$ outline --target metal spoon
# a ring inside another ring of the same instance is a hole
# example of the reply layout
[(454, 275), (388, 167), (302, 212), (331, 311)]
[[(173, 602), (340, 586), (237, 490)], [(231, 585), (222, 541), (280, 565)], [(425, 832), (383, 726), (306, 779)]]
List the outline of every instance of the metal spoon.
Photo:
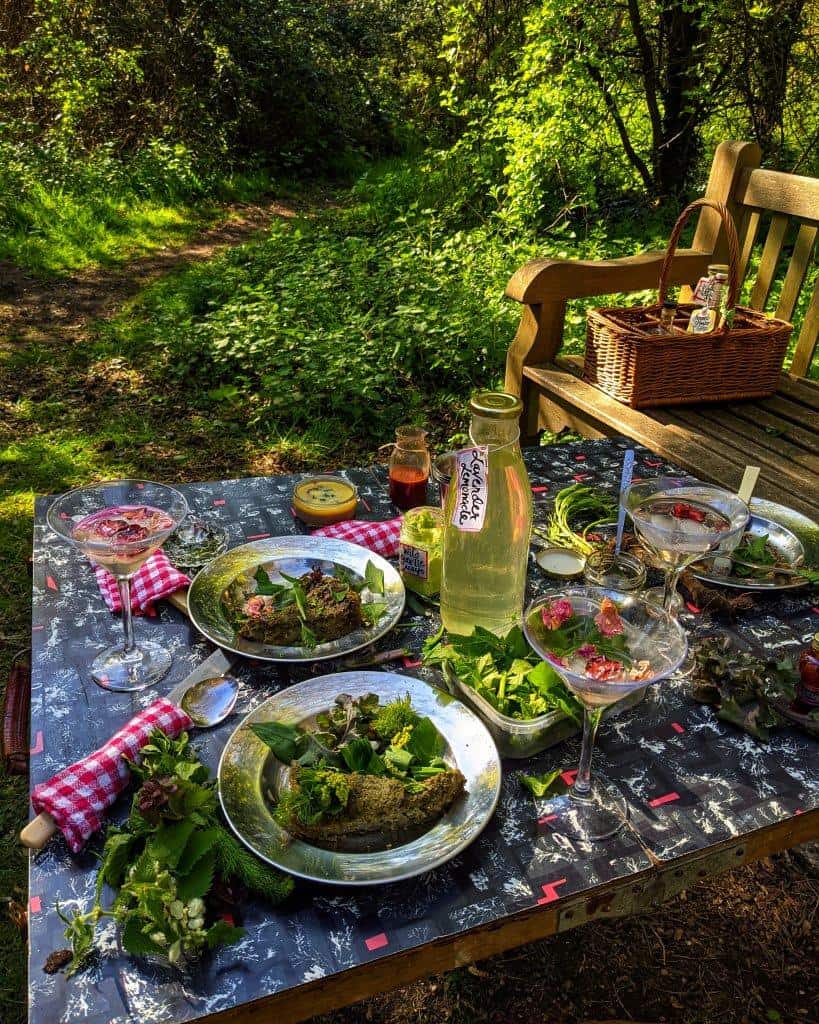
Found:
[(196, 727), (204, 729), (214, 727), (226, 719), (234, 709), (239, 694), (239, 683), (233, 676), (218, 676), (205, 679), (194, 683), (186, 689), (179, 699), (178, 704), (188, 715)]

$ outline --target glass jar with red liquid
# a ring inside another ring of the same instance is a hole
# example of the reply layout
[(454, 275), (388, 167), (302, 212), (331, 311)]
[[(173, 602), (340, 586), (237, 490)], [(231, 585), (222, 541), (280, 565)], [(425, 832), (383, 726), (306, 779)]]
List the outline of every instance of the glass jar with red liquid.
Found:
[(430, 473), (431, 461), (426, 441), (427, 431), (420, 427), (404, 426), (396, 429), (396, 437), (389, 463), (389, 498), (399, 509), (406, 510), (427, 504), (427, 486)]
[(796, 686), (796, 699), (792, 705), (792, 709), (801, 714), (811, 714), (819, 709), (819, 633), (815, 633), (808, 647), (803, 649), (798, 660), (798, 667), (800, 679)]

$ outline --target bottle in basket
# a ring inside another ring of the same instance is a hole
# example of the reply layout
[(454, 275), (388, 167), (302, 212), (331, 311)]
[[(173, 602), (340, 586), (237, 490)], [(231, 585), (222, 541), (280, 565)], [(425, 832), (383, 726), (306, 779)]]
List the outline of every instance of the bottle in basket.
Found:
[(697, 334), (708, 333), (715, 330), (721, 324), (723, 311), (722, 306), (728, 279), (728, 265), (713, 264), (708, 267), (707, 276), (699, 280), (693, 295), (695, 301), (702, 305), (692, 313), (687, 330), (691, 333)]
[(517, 397), (502, 392), (485, 391), (474, 394), (471, 403), (470, 447), (456, 454), (444, 515), (441, 615), (446, 630), (468, 636), (477, 625), (503, 636), (522, 618), (532, 519), (531, 488), (519, 445), (519, 417), (523, 406)]

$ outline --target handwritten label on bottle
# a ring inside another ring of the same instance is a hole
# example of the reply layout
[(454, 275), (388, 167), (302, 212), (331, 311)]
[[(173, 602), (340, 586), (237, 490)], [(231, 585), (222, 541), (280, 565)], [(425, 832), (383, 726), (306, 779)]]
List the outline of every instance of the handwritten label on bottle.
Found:
[(426, 550), (402, 543), (399, 548), (399, 565), (400, 571), (416, 577), (425, 582), (429, 577), (429, 555)]
[(459, 530), (465, 532), (478, 532), (483, 528), (486, 511), (488, 492), (488, 475), (489, 467), (487, 446), (476, 446), (457, 453), (455, 457), (455, 466), (454, 481), (457, 491), (451, 522)]

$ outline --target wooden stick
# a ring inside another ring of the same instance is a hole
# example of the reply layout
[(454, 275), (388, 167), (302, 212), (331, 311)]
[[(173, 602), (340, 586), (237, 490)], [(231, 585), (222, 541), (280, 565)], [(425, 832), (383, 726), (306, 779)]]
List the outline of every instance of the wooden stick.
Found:
[(188, 588), (182, 588), (170, 594), (166, 595), (163, 599), (185, 615), (188, 616), (189, 612), (187, 600)]
[(41, 812), (24, 827), (19, 836), (20, 843), (31, 850), (41, 850), (57, 832), (59, 827), (51, 815), (47, 812)]

